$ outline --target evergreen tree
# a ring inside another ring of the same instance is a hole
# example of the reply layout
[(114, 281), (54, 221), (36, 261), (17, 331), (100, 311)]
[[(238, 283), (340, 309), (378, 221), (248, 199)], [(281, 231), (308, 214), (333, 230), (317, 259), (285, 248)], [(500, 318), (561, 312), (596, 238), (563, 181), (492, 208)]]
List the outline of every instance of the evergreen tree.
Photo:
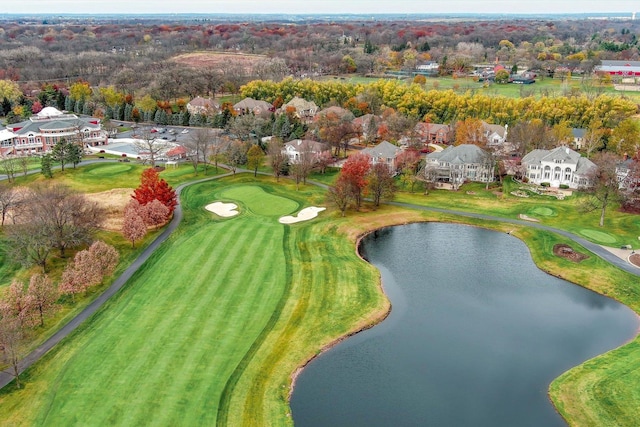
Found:
[(64, 171), (65, 164), (70, 161), (69, 157), (71, 149), (74, 144), (68, 141), (64, 138), (61, 138), (53, 147), (51, 154), (52, 160), (60, 162), (61, 166), (61, 170)]
[(53, 177), (52, 168), (52, 159), (51, 155), (47, 153), (41, 157), (41, 172), (44, 176), (48, 178), (52, 178)]
[(72, 111), (74, 108), (75, 104), (71, 97), (70, 96), (66, 96), (64, 100), (64, 110), (68, 111)]
[(132, 119), (133, 105), (129, 104), (126, 104), (124, 111), (124, 120), (127, 121), (132, 121)]
[(1, 107), (2, 111), (2, 116), (6, 116), (12, 109), (11, 102), (7, 99), (9, 98), (4, 97), (2, 103)]
[(76, 166), (82, 159), (83, 153), (83, 152), (82, 148), (77, 144), (70, 144), (67, 158), (69, 162), (73, 164), (74, 170)]
[(184, 111), (182, 114), (182, 118), (181, 125), (184, 126), (188, 126), (190, 122), (190, 114), (188, 111)]
[(83, 110), (84, 105), (84, 101), (80, 99), (75, 102), (74, 111), (76, 113), (80, 114)]

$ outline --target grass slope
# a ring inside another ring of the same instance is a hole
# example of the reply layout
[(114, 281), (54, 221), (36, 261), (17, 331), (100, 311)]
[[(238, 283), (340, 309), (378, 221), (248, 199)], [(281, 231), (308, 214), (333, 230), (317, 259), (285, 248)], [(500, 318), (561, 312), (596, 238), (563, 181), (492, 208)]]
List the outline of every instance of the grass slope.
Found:
[[(356, 257), (352, 243), (344, 239), (335, 241), (329, 232), (311, 231), (312, 223), (291, 227), (279, 224), (276, 217), (293, 212), (307, 200), (319, 201), (320, 193), (314, 189), (299, 195), (296, 201), (277, 195), (282, 189), (265, 185), (245, 184), (235, 177), (236, 186), (213, 183), (200, 184), (184, 191), (185, 221), (175, 236), (161, 248), (116, 298), (27, 374), (28, 388), (0, 394), (0, 418), (10, 425), (214, 425), (255, 424), (268, 425), (276, 414), (286, 422), (286, 389), (280, 389), (296, 366), (318, 350), (318, 342), (327, 343), (349, 330), (351, 324), (366, 313), (385, 300), (375, 285), (376, 271)], [(223, 221), (202, 208), (213, 200), (232, 198), (240, 204), (242, 215)], [(322, 259), (322, 269), (316, 271), (316, 260)]]

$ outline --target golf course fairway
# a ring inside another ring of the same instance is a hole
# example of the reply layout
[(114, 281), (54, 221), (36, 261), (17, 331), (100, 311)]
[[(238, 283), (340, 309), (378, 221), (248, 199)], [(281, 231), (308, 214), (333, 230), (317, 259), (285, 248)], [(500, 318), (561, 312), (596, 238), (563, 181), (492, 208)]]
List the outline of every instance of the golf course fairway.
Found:
[[(4, 425), (291, 425), (287, 399), (293, 370), (324, 346), (342, 335), (371, 324), (389, 309), (378, 285), (378, 272), (356, 256), (352, 242), (337, 233), (327, 219), (319, 218), (293, 226), (281, 225), (276, 218), (323, 201), (322, 189), (311, 188), (297, 193), (284, 184), (273, 185), (241, 175), (232, 178), (193, 185), (181, 193), (185, 219), (174, 234), (135, 275), (123, 290), (67, 339), (23, 375), (27, 387), (17, 390), (7, 387), (0, 395), (0, 417)], [(224, 220), (203, 208), (215, 200), (238, 203), (240, 215)]]

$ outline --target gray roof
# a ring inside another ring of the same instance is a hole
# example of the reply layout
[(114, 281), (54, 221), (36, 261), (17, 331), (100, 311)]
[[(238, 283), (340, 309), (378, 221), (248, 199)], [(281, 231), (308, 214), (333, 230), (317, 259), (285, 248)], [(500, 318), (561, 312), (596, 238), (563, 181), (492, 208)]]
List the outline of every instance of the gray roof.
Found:
[(297, 111), (313, 110), (314, 112), (318, 110), (318, 106), (312, 101), (308, 101), (302, 98), (296, 96), (286, 103), (283, 107), (291, 106), (296, 108)]
[(265, 101), (257, 100), (250, 98), (246, 98), (241, 101), (235, 104), (233, 109), (238, 109), (253, 110), (257, 108), (263, 111), (267, 111), (272, 108), (273, 108), (272, 104)]
[(99, 129), (101, 125), (90, 122), (98, 120), (94, 118), (80, 118), (74, 115), (65, 115), (47, 118), (32, 118), (28, 120), (10, 125), (8, 128), (18, 135), (24, 135), (30, 133), (40, 133), (41, 130), (63, 129), (74, 128), (90, 128)]
[(373, 147), (367, 148), (361, 151), (373, 157), (394, 158), (403, 150), (399, 147), (394, 145), (387, 141), (384, 141), (379, 144)]
[(586, 129), (582, 128), (572, 128), (572, 134), (574, 138), (583, 138), (586, 132)]
[(428, 159), (435, 159), (441, 162), (444, 162), (452, 164), (482, 164), (488, 156), (488, 153), (477, 146), (472, 144), (463, 144), (456, 146), (450, 146), (439, 152), (434, 152), (427, 155)]
[(541, 164), (542, 161), (552, 162), (559, 161), (562, 163), (577, 164), (576, 173), (581, 174), (585, 174), (596, 165), (588, 159), (584, 158), (578, 153), (565, 146), (561, 146), (551, 150), (535, 149), (522, 158), (522, 163), (527, 164)]

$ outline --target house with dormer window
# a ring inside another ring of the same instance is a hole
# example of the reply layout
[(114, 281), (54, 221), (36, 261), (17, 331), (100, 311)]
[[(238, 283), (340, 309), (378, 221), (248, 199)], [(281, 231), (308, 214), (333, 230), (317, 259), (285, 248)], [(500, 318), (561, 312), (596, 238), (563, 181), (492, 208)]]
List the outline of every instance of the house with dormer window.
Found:
[(583, 188), (589, 185), (589, 173), (597, 166), (588, 159), (583, 157), (578, 153), (565, 146), (561, 146), (551, 150), (535, 149), (523, 157), (522, 164), (526, 170), (525, 175), (531, 183), (539, 185), (543, 183), (548, 183), (552, 187), (558, 188), (565, 185), (573, 189)]

